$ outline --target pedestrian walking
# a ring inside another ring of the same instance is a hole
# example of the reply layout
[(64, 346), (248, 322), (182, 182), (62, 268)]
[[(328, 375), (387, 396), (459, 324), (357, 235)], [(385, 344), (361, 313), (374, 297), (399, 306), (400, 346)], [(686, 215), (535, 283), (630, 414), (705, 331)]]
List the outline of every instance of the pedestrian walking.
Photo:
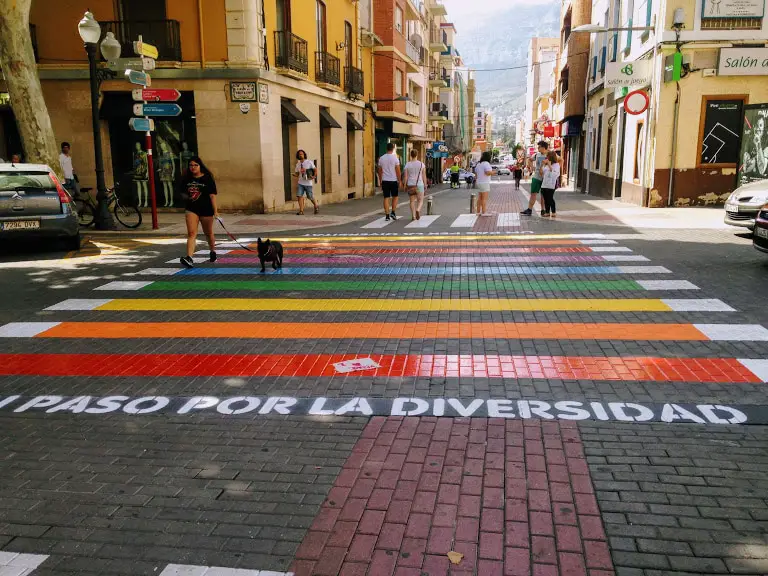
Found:
[(487, 209), (487, 201), (490, 190), (490, 186), (493, 169), (490, 163), (491, 157), (491, 152), (484, 152), (481, 157), (480, 162), (475, 166), (476, 182), (476, 186), (479, 191), (478, 198), (478, 211), (481, 216), (489, 216)]
[(518, 190), (520, 189), (520, 184), (523, 174), (523, 168), (521, 164), (516, 164), (513, 169), (515, 185), (515, 189)]
[(313, 183), (316, 173), (316, 167), (312, 161), (307, 156), (306, 152), (300, 148), (296, 155), (297, 162), (293, 176), (298, 178), (298, 183), (297, 196), (299, 207), (298, 215), (304, 215), (305, 198), (310, 200), (314, 207), (314, 214), (319, 214), (319, 206), (313, 195)]
[(62, 142), (60, 148), (61, 148), (61, 152), (59, 156), (60, 167), (64, 176), (64, 186), (74, 198), (79, 194), (78, 180), (73, 165), (73, 161), (71, 155), (71, 147), (69, 142)]
[(419, 220), (424, 198), (426, 175), (426, 168), (423, 162), (418, 159), (418, 152), (414, 148), (410, 153), (410, 160), (405, 166), (403, 178), (403, 185), (406, 189), (409, 195), (409, 202), (412, 216), (412, 220)]
[(397, 219), (396, 212), (399, 194), (399, 183), (401, 179), (401, 169), (399, 159), (395, 153), (395, 144), (391, 142), (387, 144), (387, 152), (379, 158), (378, 165), (378, 174), (382, 189), (384, 199), (383, 203), (385, 214), (386, 221)]
[(216, 197), (217, 189), (214, 177), (199, 157), (193, 156), (188, 163), (188, 170), (183, 176), (181, 181), (182, 195), (186, 200), (186, 210), (185, 214), (187, 233), (187, 254), (180, 259), (182, 265), (191, 269), (194, 265), (192, 256), (195, 252), (198, 227), (201, 224), (209, 246), (209, 262), (215, 262), (217, 258), (215, 250), (215, 238), (213, 230), (214, 218), (218, 218), (218, 213)]
[[(544, 141), (538, 141), (538, 151), (533, 160), (531, 169), (532, 175), (529, 203), (527, 209), (521, 212), (522, 215), (532, 215), (532, 211), (542, 186), (542, 175), (541, 168), (544, 161), (548, 150), (548, 143)], [(544, 215), (544, 210), (542, 209), (541, 214)]]
[(542, 164), (542, 173), (543, 177), (542, 181), (541, 192), (543, 204), (542, 216), (556, 217), (556, 206), (554, 196), (560, 178), (561, 168), (557, 154), (551, 150), (547, 155), (546, 159)]
[(453, 164), (450, 168), (450, 176), (451, 188), (460, 188), (460, 167), (458, 162), (454, 160)]

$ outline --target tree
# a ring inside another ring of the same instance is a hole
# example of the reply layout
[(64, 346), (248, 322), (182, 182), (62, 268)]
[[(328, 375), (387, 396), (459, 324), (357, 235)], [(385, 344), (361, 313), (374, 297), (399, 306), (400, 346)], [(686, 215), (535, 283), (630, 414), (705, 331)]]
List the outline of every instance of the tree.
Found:
[(29, 25), (29, 19), (31, 0), (0, 0), (0, 66), (6, 81), (12, 107), (24, 148), (26, 161), (47, 164), (58, 173), (60, 170), (55, 137), (41, 87), (33, 51)]

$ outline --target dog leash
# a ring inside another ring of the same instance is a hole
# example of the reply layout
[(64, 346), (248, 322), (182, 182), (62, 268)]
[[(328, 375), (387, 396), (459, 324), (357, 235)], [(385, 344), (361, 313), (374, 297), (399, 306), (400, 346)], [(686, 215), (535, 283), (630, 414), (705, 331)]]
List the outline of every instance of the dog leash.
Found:
[(242, 248), (248, 251), (253, 252), (258, 252), (246, 245), (242, 244), (235, 236), (228, 231), (220, 217), (215, 218), (221, 226), (225, 233), (230, 239), (236, 243)]

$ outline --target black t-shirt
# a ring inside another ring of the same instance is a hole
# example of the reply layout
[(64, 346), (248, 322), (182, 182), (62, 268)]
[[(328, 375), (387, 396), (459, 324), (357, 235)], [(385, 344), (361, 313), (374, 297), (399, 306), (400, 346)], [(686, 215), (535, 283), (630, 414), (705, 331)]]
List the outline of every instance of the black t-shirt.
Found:
[(214, 213), (211, 196), (217, 194), (216, 184), (212, 176), (208, 174), (204, 174), (197, 178), (188, 175), (184, 182), (184, 192), (187, 198), (186, 206), (186, 210), (205, 215)]

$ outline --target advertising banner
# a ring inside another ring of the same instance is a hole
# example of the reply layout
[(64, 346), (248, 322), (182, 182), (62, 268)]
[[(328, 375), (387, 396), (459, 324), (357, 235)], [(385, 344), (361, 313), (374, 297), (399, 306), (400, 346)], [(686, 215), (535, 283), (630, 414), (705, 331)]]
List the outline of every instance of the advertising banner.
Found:
[(737, 185), (741, 186), (748, 183), (768, 178), (768, 103), (744, 106), (744, 118), (741, 141), (741, 145), (737, 178)]
[(651, 60), (637, 60), (629, 62), (609, 62), (606, 64), (605, 87), (612, 89), (624, 87), (633, 88), (640, 88), (650, 85), (652, 80), (652, 64)]

